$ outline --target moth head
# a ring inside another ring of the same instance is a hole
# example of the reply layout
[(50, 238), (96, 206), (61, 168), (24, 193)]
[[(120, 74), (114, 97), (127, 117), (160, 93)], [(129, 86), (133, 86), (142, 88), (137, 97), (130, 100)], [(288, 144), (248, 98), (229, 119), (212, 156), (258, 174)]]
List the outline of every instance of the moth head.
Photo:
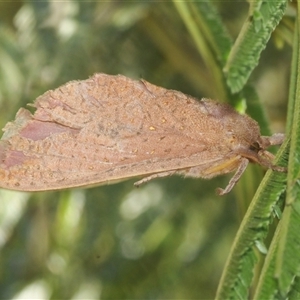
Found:
[[(286, 168), (274, 165), (273, 161), (275, 157), (271, 152), (267, 151), (268, 148), (273, 145), (281, 145), (285, 137), (284, 134), (275, 134), (271, 136), (261, 136), (259, 127), (258, 123), (249, 117), (245, 115), (239, 115), (239, 118), (236, 118), (235, 127), (233, 128), (227, 127), (231, 130), (227, 131), (228, 135), (228, 139), (231, 148), (234, 153), (241, 156), (247, 158), (251, 162), (257, 163), (267, 168), (277, 171), (282, 172), (286, 172)], [(228, 123), (231, 124), (232, 122)]]
[(281, 145), (285, 137), (284, 134), (275, 134), (271, 136), (261, 136), (255, 141), (250, 144), (249, 149), (251, 154), (248, 156), (249, 160), (260, 164), (261, 165), (276, 171), (282, 172), (286, 172), (287, 170), (286, 168), (274, 165), (272, 162), (275, 158), (273, 154), (265, 149), (273, 145)]
[(224, 119), (227, 135), (227, 140), (230, 144), (231, 149), (247, 148), (248, 150), (249, 146), (253, 151), (259, 152), (257, 151), (261, 149), (261, 147), (259, 139), (261, 135), (260, 134), (260, 130), (259, 126), (257, 122), (246, 115), (241, 115), (236, 113), (228, 116)]

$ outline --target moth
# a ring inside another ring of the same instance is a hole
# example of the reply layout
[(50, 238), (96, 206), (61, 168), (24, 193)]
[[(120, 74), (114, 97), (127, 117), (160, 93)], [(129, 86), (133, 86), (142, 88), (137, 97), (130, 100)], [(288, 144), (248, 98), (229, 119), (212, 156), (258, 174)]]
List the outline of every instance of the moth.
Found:
[(72, 81), (54, 90), (48, 91), (39, 97), (31, 106), (35, 107), (34, 115), (22, 107), (17, 113), (15, 120), (6, 124), (0, 143), (0, 187), (19, 191), (41, 191), (99, 185), (142, 175), (146, 176), (134, 184), (139, 185), (152, 179), (177, 174), (192, 177), (210, 178), (236, 171), (224, 190), (220, 188), (216, 191), (221, 195), (230, 192), (245, 170), (249, 162), (253, 162), (276, 171), (284, 172), (285, 168), (271, 164), (274, 156), (266, 150), (271, 145), (280, 145), (283, 141), (284, 135), (261, 136), (258, 123), (247, 115), (241, 115), (228, 105), (208, 99), (198, 100), (180, 92), (156, 86), (144, 80), (133, 80), (121, 75), (115, 76), (103, 74), (97, 74), (84, 81)]

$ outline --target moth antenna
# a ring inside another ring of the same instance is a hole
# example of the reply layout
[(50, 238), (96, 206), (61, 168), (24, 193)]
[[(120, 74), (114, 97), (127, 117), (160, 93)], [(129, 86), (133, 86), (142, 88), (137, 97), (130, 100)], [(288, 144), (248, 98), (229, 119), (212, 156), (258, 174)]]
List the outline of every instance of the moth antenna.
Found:
[(273, 161), (275, 157), (273, 154), (268, 151), (264, 150), (260, 150), (262, 151), (259, 151), (258, 162), (262, 165), (273, 170), (278, 172), (282, 172), (286, 173), (287, 172), (287, 168), (279, 166), (272, 164), (271, 160), (272, 161)]
[(141, 79), (138, 81), (139, 83), (142, 87), (147, 93), (151, 94), (152, 97), (155, 96), (148, 88), (147, 85), (148, 84), (147, 81), (143, 80), (145, 79)]

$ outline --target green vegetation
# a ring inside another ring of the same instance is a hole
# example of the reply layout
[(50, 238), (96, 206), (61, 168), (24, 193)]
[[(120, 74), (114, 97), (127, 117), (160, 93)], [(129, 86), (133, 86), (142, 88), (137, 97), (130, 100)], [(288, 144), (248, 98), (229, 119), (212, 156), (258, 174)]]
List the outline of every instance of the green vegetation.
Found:
[(289, 137), (278, 151), (276, 162), (280, 165), (288, 165), (288, 174), (266, 171), (258, 166), (250, 166), (239, 183), (229, 195), (219, 197), (215, 195), (215, 188), (225, 186), (231, 176), (220, 177), (209, 181), (173, 177), (155, 180), (137, 188), (133, 187), (134, 180), (107, 186), (54, 192), (24, 193), (0, 190), (0, 299), (19, 299), (27, 293), (40, 299), (215, 299), (299, 299), (300, 253), (299, 231), (300, 225), (299, 183), (300, 157), (300, 81), (298, 77), (300, 58), (299, 41), (300, 23), (296, 7), (286, 0), (270, 1), (233, 1), (171, 1), (167, 2), (135, 1), (28, 1), (0, 1), (0, 128), (13, 119), (17, 110), (44, 92), (71, 80), (88, 78), (94, 73), (122, 74), (132, 78), (142, 78), (157, 85), (182, 91), (198, 98), (205, 97), (228, 102), (242, 112), (246, 112), (260, 123), (263, 135), (286, 131)]

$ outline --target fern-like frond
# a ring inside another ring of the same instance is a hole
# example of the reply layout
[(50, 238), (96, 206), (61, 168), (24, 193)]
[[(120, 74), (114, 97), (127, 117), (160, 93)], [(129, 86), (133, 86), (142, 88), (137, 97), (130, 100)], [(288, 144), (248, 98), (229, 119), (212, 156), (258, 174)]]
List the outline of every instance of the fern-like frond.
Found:
[(198, 2), (192, 2), (189, 4), (196, 23), (198, 24), (198, 28), (203, 32), (205, 37), (209, 42), (209, 44), (215, 54), (218, 58), (222, 66), (224, 66), (226, 62), (228, 56), (232, 45), (232, 41), (222, 21), (218, 12), (215, 8), (210, 1), (202, 1)]
[(296, 300), (300, 299), (300, 277), (298, 276), (296, 276), (291, 290), (289, 294), (288, 295), (288, 299), (291, 300)]
[(272, 1), (262, 1), (260, 0), (251, 2), (252, 7), (250, 7), (249, 15), (231, 51), (227, 62), (224, 69), (227, 75), (227, 83), (232, 92), (238, 92), (243, 88), (251, 73), (258, 63), (262, 51), (266, 46), (272, 32), (283, 16), (286, 8), (287, 2), (286, 0)]
[(223, 25), (219, 15), (210, 1), (196, 2), (174, 1), (174, 4), (194, 41), (199, 53), (203, 58), (205, 63), (215, 82), (215, 89), (219, 90), (220, 99), (226, 100), (227, 96), (227, 89), (222, 71), (226, 59), (230, 50), (231, 44), (231, 40)]
[[(226, 264), (224, 272), (221, 279), (217, 294), (216, 299), (247, 299), (253, 276), (252, 272), (255, 262), (255, 244), (263, 241), (267, 234), (271, 222), (273, 218), (274, 207), (275, 207), (285, 189), (286, 174), (276, 172), (268, 171), (254, 197), (243, 220), (235, 239), (232, 249)], [(287, 140), (278, 152), (278, 158), (276, 164), (286, 164), (288, 147), (288, 142)]]
[(266, 257), (264, 263), (263, 267), (260, 273), (258, 284), (255, 290), (255, 293), (252, 300), (269, 299), (278, 299), (279, 291), (278, 287), (278, 283), (275, 277), (276, 260), (276, 256), (278, 249), (278, 242), (280, 235), (280, 226), (277, 226), (276, 231), (274, 235)]
[[(284, 211), (282, 222), (283, 222), (278, 254), (277, 259), (277, 266), (276, 275), (278, 278), (279, 288), (282, 295), (287, 295), (292, 286), (296, 276), (300, 276), (300, 241), (299, 237), (300, 217), (300, 187), (299, 183), (300, 177), (300, 167), (299, 163), (300, 159), (300, 75), (300, 57), (299, 48), (298, 46), (297, 59), (297, 68), (295, 101), (290, 105), (293, 105), (293, 111), (291, 127), (291, 143), (288, 168), (289, 170), (287, 185), (287, 190), (286, 207)], [(297, 35), (297, 39), (299, 42), (300, 16), (299, 18), (300, 9), (298, 6)]]

